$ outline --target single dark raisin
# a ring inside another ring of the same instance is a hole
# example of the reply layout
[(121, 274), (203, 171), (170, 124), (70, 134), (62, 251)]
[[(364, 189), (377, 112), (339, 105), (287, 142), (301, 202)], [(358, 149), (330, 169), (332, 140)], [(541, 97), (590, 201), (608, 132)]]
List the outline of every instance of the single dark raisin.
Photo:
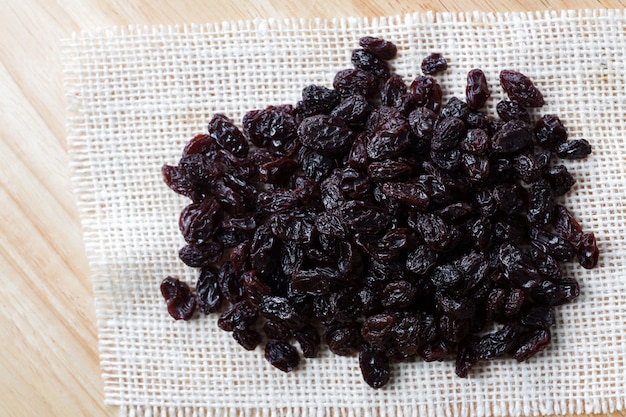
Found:
[(294, 347), (287, 343), (274, 340), (267, 341), (265, 348), (265, 358), (270, 364), (284, 372), (290, 372), (296, 368), (300, 361), (300, 356)]
[(465, 120), (469, 114), (471, 110), (467, 104), (463, 101), (456, 97), (452, 97), (445, 105), (440, 112), (439, 118), (442, 119), (449, 117), (455, 117), (460, 119)]
[(249, 149), (249, 145), (243, 134), (234, 124), (229, 118), (221, 114), (215, 114), (208, 124), (208, 130), (209, 134), (215, 141), (217, 145), (238, 157), (246, 157)]
[(466, 93), (466, 101), (470, 108), (477, 110), (483, 107), (490, 96), (490, 92), (486, 77), (483, 71), (479, 69), (471, 69), (467, 75), (467, 81), (465, 93)]
[(248, 137), (252, 143), (258, 147), (267, 147), (270, 149), (275, 149), (290, 145), (297, 137), (297, 124), (295, 119), (292, 114), (279, 107), (274, 106), (270, 106), (262, 110), (254, 110), (249, 112), (244, 116), (243, 121), (244, 132)]
[(410, 306), (414, 300), (417, 292), (417, 289), (410, 282), (401, 280), (399, 281), (395, 281), (387, 284), (381, 293), (381, 306), (388, 308), (401, 308)]
[(335, 155), (349, 147), (354, 139), (353, 133), (342, 119), (325, 115), (315, 115), (303, 120), (298, 128), (298, 136), (302, 144), (312, 150), (322, 155), (331, 156)]
[(591, 146), (586, 139), (577, 139), (562, 143), (556, 147), (555, 151), (559, 158), (568, 159), (582, 159), (589, 155), (592, 151)]
[(359, 41), (360, 46), (377, 57), (384, 60), (388, 60), (394, 58), (397, 52), (397, 48), (395, 44), (391, 42), (381, 38), (366, 36), (367, 37), (362, 37)]
[(364, 70), (372, 73), (376, 77), (385, 79), (389, 77), (390, 71), (387, 63), (365, 49), (356, 49), (352, 52), (351, 61), (355, 68)]
[(393, 314), (387, 313), (380, 314), (368, 317), (363, 323), (361, 330), (362, 338), (368, 343), (373, 346), (382, 347), (386, 345), (391, 339), (393, 335), (393, 329), (398, 319)]
[(380, 388), (387, 384), (390, 378), (389, 360), (382, 352), (366, 346), (359, 351), (359, 364), (365, 382), (373, 388)]
[(492, 150), (497, 153), (504, 154), (514, 154), (531, 146), (532, 144), (532, 137), (529, 125), (522, 121), (515, 119), (504, 124), (492, 137)]
[(545, 148), (553, 151), (567, 140), (568, 135), (566, 130), (558, 116), (551, 114), (546, 114), (534, 124), (534, 132), (537, 144)]
[(553, 191), (553, 196), (560, 196), (566, 194), (572, 187), (575, 183), (575, 180), (564, 165), (556, 165), (548, 168), (543, 172), (542, 177), (549, 181)]
[(519, 341), (513, 349), (513, 356), (516, 360), (521, 362), (527, 360), (534, 355), (548, 346), (551, 340), (551, 332), (547, 329), (538, 329), (540, 330), (535, 330), (521, 336)]
[(160, 286), (161, 293), (165, 300), (167, 305), (168, 313), (176, 320), (189, 320), (192, 316), (195, 310), (196, 304), (196, 298), (187, 284), (174, 277), (167, 277), (162, 282)]
[(196, 283), (196, 292), (198, 309), (204, 314), (208, 314), (219, 311), (223, 300), (217, 276), (217, 271), (210, 267), (204, 267), (201, 270)]
[(527, 76), (515, 70), (502, 70), (500, 73), (500, 83), (503, 89), (508, 95), (510, 100), (525, 107), (540, 107), (544, 105), (544, 99), (542, 94)]
[(459, 142), (465, 133), (465, 125), (462, 120), (456, 117), (446, 117), (438, 122), (436, 125), (431, 143), (431, 149), (439, 151), (443, 151), (451, 149), (457, 146)]
[(465, 152), (476, 155), (484, 155), (488, 153), (491, 147), (491, 140), (488, 135), (483, 129), (479, 129), (475, 128), (467, 131), (463, 137), (460, 142), (461, 149)]
[(259, 314), (258, 309), (246, 300), (242, 300), (232, 305), (219, 317), (217, 324), (222, 330), (228, 331), (232, 331), (235, 329), (244, 329), (249, 327), (256, 322)]
[(587, 269), (590, 269), (596, 266), (599, 256), (599, 251), (594, 233), (590, 232), (582, 235), (577, 247), (577, 251), (578, 261), (581, 266)]
[(368, 114), (369, 104), (366, 98), (361, 95), (353, 95), (346, 98), (334, 108), (330, 115), (342, 119), (347, 123), (353, 125), (357, 125), (364, 121)]
[(263, 335), (255, 330), (247, 328), (235, 328), (233, 332), (233, 338), (245, 349), (250, 351), (255, 349), (263, 340)]
[(504, 122), (508, 122), (512, 120), (520, 120), (526, 123), (530, 123), (530, 115), (527, 109), (523, 107), (515, 102), (503, 100), (498, 102), (496, 106), (496, 110), (498, 115)]
[(317, 356), (320, 348), (321, 338), (316, 328), (309, 324), (302, 328), (298, 329), (294, 331), (294, 337), (300, 345), (302, 351), (305, 358), (313, 358)]
[(263, 296), (261, 301), (259, 304), (259, 311), (267, 320), (273, 320), (281, 322), (289, 328), (296, 329), (303, 327), (305, 323), (303, 318), (298, 314), (296, 310), (289, 302), (286, 298), (278, 296)]
[(447, 61), (442, 54), (438, 53), (432, 53), (423, 59), (421, 65), (421, 69), (424, 74), (429, 75), (434, 74), (445, 71), (447, 68)]
[(211, 198), (207, 198), (201, 203), (194, 203), (189, 205), (181, 212), (179, 220), (179, 229), (184, 238), (188, 243), (195, 244), (201, 244), (209, 239), (216, 233), (221, 221), (222, 212), (220, 204), (215, 200)]
[(396, 73), (392, 73), (385, 82), (381, 88), (381, 105), (389, 107), (395, 107), (399, 109), (403, 106), (408, 89), (408, 87), (401, 76)]
[(399, 111), (394, 108), (382, 108), (372, 112), (368, 121), (372, 125), (372, 130), (367, 141), (367, 153), (369, 158), (373, 160), (381, 160), (398, 156), (410, 146), (409, 126), (407, 120), (399, 114)]
[(437, 112), (440, 110), (442, 97), (443, 94), (440, 86), (435, 79), (429, 76), (417, 76), (409, 86), (410, 91), (415, 97), (417, 106), (422, 107), (426, 107), (431, 110)]
[(333, 81), (333, 88), (343, 97), (354, 95), (359, 95), (369, 97), (373, 95), (377, 86), (377, 79), (371, 72), (356, 68), (354, 69), (347, 69), (337, 72)]
[(318, 85), (309, 85), (302, 90), (302, 101), (298, 102), (295, 109), (295, 113), (302, 119), (317, 114), (329, 114), (340, 101), (339, 93), (332, 89)]

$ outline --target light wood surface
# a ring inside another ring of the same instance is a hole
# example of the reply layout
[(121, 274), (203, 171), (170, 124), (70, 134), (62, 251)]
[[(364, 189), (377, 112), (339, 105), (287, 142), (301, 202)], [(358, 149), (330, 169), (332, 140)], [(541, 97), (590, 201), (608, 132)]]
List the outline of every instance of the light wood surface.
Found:
[[(509, 1), (503, 0), (461, 0), (453, 2), (418, 0), (329, 0), (325, 1), (267, 0), (248, 1), (226, 0), (0, 0), (0, 236), (0, 274), (2, 281), (0, 292), (0, 416), (116, 416), (119, 410), (103, 404), (103, 386), (100, 377), (98, 346), (92, 289), (77, 211), (71, 190), (65, 138), (65, 110), (59, 40), (78, 30), (99, 26), (137, 24), (197, 23), (259, 18), (363, 16), (391, 15), (425, 11), (524, 11), (583, 8), (626, 8), (626, 0)], [(624, 411), (604, 416), (625, 416)]]

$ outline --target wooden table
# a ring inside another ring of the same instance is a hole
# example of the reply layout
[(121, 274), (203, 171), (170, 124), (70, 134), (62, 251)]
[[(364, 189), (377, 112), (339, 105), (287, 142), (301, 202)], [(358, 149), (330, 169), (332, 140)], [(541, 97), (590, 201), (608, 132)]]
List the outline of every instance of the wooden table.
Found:
[[(331, 0), (315, 2), (282, 0), (177, 0), (2, 0), (0, 11), (0, 239), (0, 274), (2, 281), (0, 304), (0, 416), (116, 416), (117, 408), (103, 405), (103, 390), (99, 367), (97, 334), (89, 267), (85, 256), (78, 214), (71, 190), (65, 136), (65, 109), (59, 40), (81, 29), (112, 25), (204, 22), (275, 17), (331, 17), (357, 15), (372, 16), (428, 11), (522, 11), (582, 8), (626, 8), (626, 0), (464, 0), (455, 2), (418, 0)], [(624, 411), (609, 416), (625, 416)]]

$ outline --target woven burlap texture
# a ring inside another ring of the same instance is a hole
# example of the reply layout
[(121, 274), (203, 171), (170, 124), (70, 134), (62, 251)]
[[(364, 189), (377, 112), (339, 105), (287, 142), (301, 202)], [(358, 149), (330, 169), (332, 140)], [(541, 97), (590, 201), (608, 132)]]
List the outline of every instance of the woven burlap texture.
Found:
[[(80, 33), (63, 42), (67, 98), (69, 103), (68, 140), (75, 191), (84, 229), (85, 246), (92, 271), (106, 403), (120, 406), (122, 415), (203, 416), (207, 415), (486, 416), (606, 412), (624, 409), (626, 374), (626, 275), (625, 260), (626, 98), (626, 20), (624, 11), (585, 11), (502, 14), (420, 14), (372, 19), (280, 20), (177, 26), (106, 28)], [(319, 358), (305, 360), (295, 372), (285, 374), (268, 365), (260, 347), (250, 353), (239, 347), (229, 334), (216, 328), (216, 317), (201, 316), (187, 322), (176, 322), (168, 316), (158, 288), (162, 278), (174, 274), (194, 286), (196, 271), (183, 266), (176, 255), (183, 242), (178, 230), (178, 215), (188, 201), (170, 191), (162, 182), (160, 169), (163, 164), (176, 164), (185, 142), (206, 130), (206, 122), (218, 111), (239, 122), (245, 112), (272, 104), (296, 103), (304, 86), (312, 84), (331, 86), (335, 72), (350, 67), (350, 54), (364, 35), (382, 36), (398, 44), (399, 53), (392, 66), (409, 82), (420, 73), (421, 58), (437, 50), (448, 59), (449, 69), (437, 77), (445, 92), (444, 101), (452, 96), (463, 97), (467, 71), (478, 66), (486, 73), (493, 92), (487, 110), (495, 115), (495, 104), (504, 96), (497, 82), (500, 69), (513, 68), (530, 75), (548, 101), (540, 112), (560, 115), (572, 138), (588, 137), (595, 152), (585, 160), (565, 163), (578, 181), (564, 201), (587, 231), (595, 231), (602, 254), (598, 268), (590, 271), (570, 264), (564, 272), (580, 281), (581, 297), (557, 310), (552, 346), (523, 364), (507, 358), (477, 366), (466, 380), (454, 376), (454, 361), (394, 364), (392, 381), (383, 389), (373, 390), (363, 383), (356, 357), (338, 357), (323, 349)]]

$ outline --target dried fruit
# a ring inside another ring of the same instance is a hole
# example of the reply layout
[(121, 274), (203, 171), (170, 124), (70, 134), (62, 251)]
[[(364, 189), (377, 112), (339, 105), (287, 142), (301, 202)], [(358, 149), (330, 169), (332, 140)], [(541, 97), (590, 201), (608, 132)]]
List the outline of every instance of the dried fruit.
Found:
[(484, 72), (479, 69), (473, 69), (468, 72), (466, 90), (466, 101), (470, 108), (477, 110), (483, 107), (490, 95), (490, 91)]
[(423, 59), (421, 66), (421, 69), (423, 73), (428, 75), (433, 74), (447, 70), (447, 62), (443, 55), (439, 53), (432, 53)]
[(162, 295), (166, 301), (168, 312), (175, 320), (189, 320), (193, 315), (196, 305), (196, 298), (187, 284), (174, 277), (167, 277), (161, 282), (160, 289)]
[(455, 374), (465, 378), (477, 362), (508, 356), (523, 362), (549, 345), (556, 306), (574, 300), (580, 293), (579, 283), (563, 275), (562, 262), (576, 261), (586, 269), (598, 264), (599, 251), (594, 232), (585, 232), (569, 210), (554, 200), (571, 189), (576, 181), (565, 165), (555, 164), (555, 159), (582, 159), (592, 151), (586, 139), (571, 139), (557, 115), (545, 115), (534, 122), (528, 108), (544, 105), (543, 95), (527, 76), (511, 69), (500, 72), (500, 82), (509, 99), (496, 104), (497, 118), (482, 110), (491, 93), (485, 75), (478, 67), (468, 72), (464, 100), (454, 96), (442, 105), (443, 89), (430, 75), (447, 69), (447, 61), (438, 53), (424, 58), (422, 73), (407, 85), (399, 74), (391, 73), (387, 60), (396, 55), (396, 45), (381, 38), (363, 37), (351, 57), (353, 67), (337, 72), (332, 86), (306, 85), (299, 103), (248, 111), (242, 121), (242, 130), (224, 115), (216, 114), (208, 124), (208, 133), (194, 136), (185, 147), (178, 165), (162, 167), (163, 180), (172, 190), (192, 200), (180, 213), (179, 229), (187, 244), (177, 252), (183, 263), (200, 269), (194, 294), (186, 284), (170, 276), (160, 284), (169, 312), (176, 319), (190, 319), (196, 306), (204, 314), (221, 312), (217, 326), (232, 333), (234, 341), (249, 351), (264, 343), (266, 360), (282, 371), (291, 372), (301, 360), (296, 341), (304, 358), (317, 357), (323, 339), (332, 353), (349, 356), (357, 354), (364, 381), (374, 388), (381, 388), (391, 379), (391, 363), (419, 357), (426, 361), (443, 360), (455, 353)]
[(500, 73), (500, 83), (503, 89), (508, 95), (510, 100), (524, 107), (540, 107), (544, 105), (544, 99), (542, 94), (527, 76), (515, 70), (502, 70)]

